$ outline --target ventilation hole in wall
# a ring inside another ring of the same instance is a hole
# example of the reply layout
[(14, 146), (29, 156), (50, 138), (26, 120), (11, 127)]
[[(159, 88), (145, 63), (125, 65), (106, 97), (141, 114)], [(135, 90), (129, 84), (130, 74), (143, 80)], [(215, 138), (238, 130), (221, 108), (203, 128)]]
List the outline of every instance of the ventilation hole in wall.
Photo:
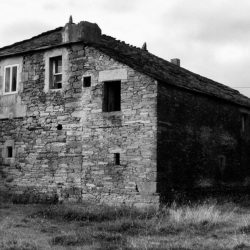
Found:
[(114, 164), (116, 165), (120, 165), (120, 153), (114, 153)]
[(13, 147), (12, 146), (8, 146), (7, 149), (7, 158), (12, 158), (13, 156)]
[(58, 124), (57, 126), (57, 130), (62, 130), (62, 124)]
[(87, 77), (83, 77), (83, 87), (90, 87), (91, 85), (91, 76), (85, 76)]

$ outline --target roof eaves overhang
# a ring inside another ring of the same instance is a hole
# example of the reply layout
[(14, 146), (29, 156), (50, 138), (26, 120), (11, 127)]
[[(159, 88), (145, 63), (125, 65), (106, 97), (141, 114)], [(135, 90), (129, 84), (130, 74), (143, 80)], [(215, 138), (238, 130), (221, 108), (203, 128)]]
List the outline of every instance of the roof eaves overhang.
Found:
[(182, 90), (184, 90), (191, 93), (196, 93), (203, 96), (208, 96), (214, 99), (226, 102), (243, 108), (247, 108), (250, 112), (250, 101), (249, 104), (245, 103), (235, 99), (234, 100), (224, 97), (219, 96), (215, 94), (210, 93), (199, 90), (200, 89), (191, 88), (187, 86), (179, 86), (175, 84), (170, 80), (165, 80), (154, 78), (156, 80), (164, 85), (170, 86), (177, 89)]
[(40, 47), (35, 49), (27, 50), (19, 52), (12, 53), (1, 55), (0, 56), (0, 60), (6, 58), (10, 57), (14, 57), (21, 56), (27, 54), (31, 54), (37, 52), (44, 51), (57, 48), (66, 47), (70, 47), (71, 45), (78, 44), (84, 44), (86, 46), (91, 46), (91, 43), (89, 43), (81, 41), (78, 41), (76, 42), (62, 43), (54, 45)]
[[(203, 95), (208, 96), (225, 101), (232, 104), (249, 109), (250, 109), (250, 102), (249, 100), (249, 104), (235, 99), (231, 99), (214, 94), (203, 91), (200, 90), (193, 87), (186, 86), (183, 84), (180, 86), (174, 83), (173, 80), (169, 79), (163, 79), (160, 77), (155, 75), (150, 72), (145, 72), (145, 70), (141, 69), (141, 68), (134, 65), (127, 65), (130, 67), (136, 70), (141, 73), (146, 75), (159, 82), (166, 84), (175, 88), (197, 93)], [(103, 53), (106, 54), (102, 49), (100, 49), (100, 44), (90, 43), (81, 41), (77, 41), (75, 42), (61, 43), (59, 44), (47, 46), (40, 47), (35, 49), (27, 50), (24, 51), (0, 55), (0, 60), (3, 59), (11, 57), (15, 57), (34, 53), (48, 50), (53, 49), (65, 47), (69, 47), (76, 44), (84, 44), (85, 46), (89, 46), (93, 47)], [(115, 56), (114, 59), (124, 64), (124, 62)], [(111, 57), (113, 56), (107, 54), (107, 55)]]

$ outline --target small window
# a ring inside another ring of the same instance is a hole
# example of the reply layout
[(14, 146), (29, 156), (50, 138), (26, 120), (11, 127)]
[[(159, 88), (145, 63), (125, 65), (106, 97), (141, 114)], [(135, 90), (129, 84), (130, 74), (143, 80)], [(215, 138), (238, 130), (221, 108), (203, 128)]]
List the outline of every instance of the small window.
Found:
[(91, 85), (91, 76), (85, 76), (87, 77), (83, 77), (83, 87), (90, 87)]
[(4, 93), (9, 94), (18, 92), (17, 91), (17, 75), (18, 65), (11, 65), (13, 66), (9, 66), (5, 67), (4, 78)]
[(120, 153), (115, 153), (114, 156), (114, 161), (115, 165), (120, 165)]
[(114, 81), (112, 82), (106, 82), (104, 83), (104, 87), (103, 106), (103, 111), (105, 112), (120, 111), (121, 109), (121, 82), (119, 81)]
[(248, 114), (245, 113), (241, 114), (241, 128), (242, 132), (245, 132), (247, 123), (247, 115)]
[(50, 58), (50, 88), (53, 89), (61, 89), (62, 87), (62, 56), (56, 56), (58, 57), (54, 57)]
[(12, 158), (13, 156), (13, 147), (12, 146), (8, 146), (7, 149), (7, 158)]

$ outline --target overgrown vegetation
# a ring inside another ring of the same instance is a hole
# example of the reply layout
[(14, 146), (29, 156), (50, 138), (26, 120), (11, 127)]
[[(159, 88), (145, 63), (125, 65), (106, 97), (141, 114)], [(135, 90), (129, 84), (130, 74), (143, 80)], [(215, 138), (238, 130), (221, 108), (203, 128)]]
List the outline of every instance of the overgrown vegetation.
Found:
[(250, 249), (250, 213), (246, 207), (242, 207), (233, 203), (218, 204), (214, 201), (184, 205), (179, 205), (175, 203), (169, 206), (163, 207), (158, 211), (153, 209), (141, 211), (130, 207), (122, 207), (94, 206), (86, 204), (50, 205), (22, 205), (4, 204), (0, 209), (0, 249), (10, 250), (39, 249), (122, 249), (130, 250), (135, 249), (236, 249)]
[(2, 241), (0, 245), (0, 249), (7, 250), (38, 250), (38, 249), (35, 243), (31, 242), (28, 242), (20, 240), (13, 240), (15, 239), (7, 241)]
[(112, 207), (104, 205), (97, 205), (93, 206), (86, 204), (87, 205), (82, 204), (78, 205), (71, 205), (67, 206), (58, 204), (60, 205), (54, 205), (46, 207), (38, 212), (31, 215), (31, 217), (42, 217), (50, 219), (57, 219), (69, 221), (81, 221), (96, 222), (111, 221), (119, 219), (124, 217), (128, 217), (132, 219), (136, 218), (145, 219), (155, 216), (156, 211), (152, 209), (144, 211), (145, 212), (129, 207), (125, 206), (117, 207)]

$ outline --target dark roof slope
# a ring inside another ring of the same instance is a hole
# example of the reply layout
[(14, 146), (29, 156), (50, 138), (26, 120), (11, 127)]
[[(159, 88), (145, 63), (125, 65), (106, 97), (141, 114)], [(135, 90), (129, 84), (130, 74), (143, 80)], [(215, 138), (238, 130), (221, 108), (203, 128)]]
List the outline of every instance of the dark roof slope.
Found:
[[(167, 84), (168, 84), (198, 92), (212, 96), (221, 98), (240, 105), (250, 107), (250, 99), (241, 94), (237, 91), (224, 85), (211, 80), (177, 66), (142, 49), (129, 45), (110, 36), (102, 35), (101, 43), (91, 44), (87, 44), (94, 47), (118, 61), (127, 65), (141, 72)], [(30, 51), (56, 46), (62, 45), (62, 27), (43, 33), (30, 39), (7, 46), (0, 49), (0, 58), (9, 56), (15, 54), (25, 53)]]
[(163, 82), (179, 87), (225, 99), (227, 100), (241, 105), (250, 107), (250, 99), (247, 97), (239, 93), (238, 91), (219, 83), (207, 78), (194, 73), (183, 68), (175, 65), (146, 51), (136, 47), (129, 45), (124, 42), (119, 41), (109, 36), (103, 35), (102, 38), (102, 45), (96, 45), (101, 51), (115, 59), (126, 64), (135, 69), (143, 73)]
[(0, 57), (5, 57), (9, 55), (26, 52), (27, 51), (39, 49), (45, 47), (57, 45), (62, 43), (62, 37), (61, 33), (62, 31), (62, 27), (59, 27), (59, 28), (42, 33), (36, 36), (26, 40), (19, 42), (15, 43), (11, 45), (0, 48)]

